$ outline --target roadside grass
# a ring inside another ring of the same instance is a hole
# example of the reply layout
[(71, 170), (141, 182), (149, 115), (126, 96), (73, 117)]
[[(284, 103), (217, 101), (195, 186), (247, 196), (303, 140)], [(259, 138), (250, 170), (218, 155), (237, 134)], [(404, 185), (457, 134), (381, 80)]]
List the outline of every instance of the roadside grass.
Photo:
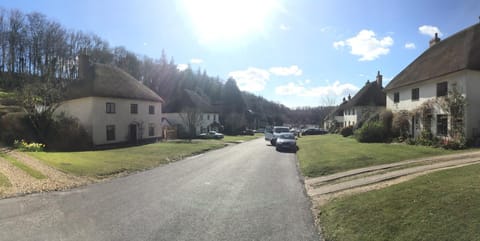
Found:
[(10, 187), (11, 185), (10, 181), (9, 180), (4, 174), (0, 172), (0, 187)]
[(29, 152), (28, 154), (56, 168), (65, 172), (80, 176), (86, 176), (100, 178), (124, 172), (131, 172), (148, 169), (192, 155), (210, 150), (219, 148), (225, 145), (223, 142), (214, 140), (206, 140), (196, 141), (190, 142), (163, 142), (133, 147), (96, 151), (74, 152)]
[(265, 135), (262, 133), (254, 133), (256, 134), (252, 136), (248, 135), (229, 136), (224, 136), (224, 138), (222, 140), (225, 142), (243, 142), (253, 140), (261, 137)]
[(398, 162), (404, 160), (453, 153), (453, 151), (444, 149), (421, 146), (415, 146), (403, 144), (369, 143), (360, 143), (352, 138), (345, 138), (339, 135), (328, 134), (330, 135), (309, 136), (305, 136), (298, 139), (297, 143), (299, 147), (298, 155), (301, 169), (304, 175), (310, 177), (316, 177), (368, 166)]
[(10, 162), (11, 164), (27, 173), (29, 175), (37, 179), (44, 179), (48, 177), (44, 175), (40, 172), (39, 171), (32, 168), (19, 161), (13, 157), (8, 155), (4, 153), (0, 153), (0, 157)]
[(406, 182), (383, 189), (337, 199), (330, 202), (321, 208), (319, 216), (326, 240), (340, 240), (344, 241), (357, 240), (457, 240), (480, 240), (480, 198), (480, 164), (441, 171), (425, 175)]

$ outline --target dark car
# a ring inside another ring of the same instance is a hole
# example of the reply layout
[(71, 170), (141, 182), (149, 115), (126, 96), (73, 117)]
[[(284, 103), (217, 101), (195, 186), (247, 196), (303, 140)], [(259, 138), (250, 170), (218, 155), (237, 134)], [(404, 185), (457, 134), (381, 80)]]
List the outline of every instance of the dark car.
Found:
[(203, 133), (198, 136), (202, 139), (223, 139), (224, 137), (225, 136), (221, 133), (219, 133), (215, 131), (210, 131), (207, 133)]
[(254, 130), (248, 129), (245, 130), (241, 132), (243, 133), (241, 134), (246, 135), (251, 135), (251, 136), (255, 135), (255, 134)]
[(294, 134), (292, 133), (284, 133), (280, 135), (279, 135), (276, 140), (276, 150), (279, 151), (289, 151), (296, 152), (298, 149), (298, 147), (296, 143), (296, 138)]
[(319, 135), (328, 134), (328, 131), (324, 130), (325, 129), (315, 128), (311, 128), (304, 130), (302, 133), (302, 135)]

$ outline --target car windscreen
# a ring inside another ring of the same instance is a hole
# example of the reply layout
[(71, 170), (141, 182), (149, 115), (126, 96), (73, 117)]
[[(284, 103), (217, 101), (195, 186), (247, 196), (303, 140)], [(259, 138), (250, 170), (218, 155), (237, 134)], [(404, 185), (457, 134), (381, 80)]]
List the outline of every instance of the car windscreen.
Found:
[(277, 127), (279, 128), (274, 128), (274, 132), (276, 133), (289, 132), (289, 128), (281, 127)]

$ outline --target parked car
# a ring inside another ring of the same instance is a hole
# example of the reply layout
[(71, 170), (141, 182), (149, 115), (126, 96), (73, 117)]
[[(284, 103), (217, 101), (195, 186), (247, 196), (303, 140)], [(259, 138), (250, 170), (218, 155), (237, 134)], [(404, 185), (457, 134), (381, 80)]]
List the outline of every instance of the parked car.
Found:
[(248, 129), (245, 130), (241, 132), (243, 133), (241, 134), (246, 135), (251, 135), (251, 136), (255, 135), (255, 134), (254, 130)]
[(276, 150), (279, 151), (289, 151), (296, 152), (298, 149), (298, 147), (296, 143), (296, 138), (294, 134), (292, 133), (283, 133), (277, 137), (276, 144)]
[(260, 128), (256, 130), (255, 129), (255, 133), (264, 133), (265, 131), (265, 129), (264, 128)]
[(279, 126), (274, 126), (273, 128), (271, 127), (265, 129), (265, 139), (266, 141), (270, 141), (271, 145), (275, 146), (276, 144), (277, 137), (284, 133), (290, 133), (290, 129), (289, 127)]
[(223, 139), (224, 137), (225, 136), (221, 133), (219, 133), (215, 131), (210, 131), (207, 133), (202, 133), (198, 136), (202, 139)]
[(319, 135), (328, 134), (328, 131), (324, 130), (325, 129), (315, 128), (311, 128), (304, 130), (302, 133), (302, 135)]

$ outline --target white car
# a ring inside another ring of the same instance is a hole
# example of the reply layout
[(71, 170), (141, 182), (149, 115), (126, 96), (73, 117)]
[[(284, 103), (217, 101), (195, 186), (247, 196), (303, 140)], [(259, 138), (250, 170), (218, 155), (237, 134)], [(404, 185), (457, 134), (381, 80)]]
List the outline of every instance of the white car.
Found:
[(276, 141), (278, 137), (282, 134), (286, 133), (290, 133), (290, 129), (289, 127), (281, 126), (274, 126), (273, 128), (271, 127), (267, 127), (265, 130), (265, 140), (268, 141), (274, 146), (276, 145)]

